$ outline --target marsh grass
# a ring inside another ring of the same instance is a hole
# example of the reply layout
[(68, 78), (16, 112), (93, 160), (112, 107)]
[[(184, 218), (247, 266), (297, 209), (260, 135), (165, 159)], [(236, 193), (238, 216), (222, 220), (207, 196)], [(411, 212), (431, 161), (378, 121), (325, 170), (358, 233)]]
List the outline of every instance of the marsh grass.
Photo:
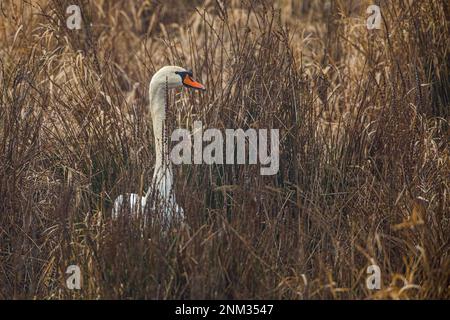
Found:
[[(364, 299), (368, 298), (419, 299), (449, 298), (449, 110), (449, 8), (446, 1), (380, 1), (383, 18), (382, 29), (369, 31), (365, 26), (369, 2), (297, 0), (275, 1), (122, 1), (4, 0), (0, 12), (0, 297), (36, 299), (140, 299), (252, 299)], [(204, 93), (173, 93), (168, 112), (171, 126), (191, 129), (196, 119), (211, 128), (280, 128), (280, 171), (275, 176), (260, 176), (258, 165), (187, 165), (175, 167), (177, 199), (186, 212), (188, 226), (175, 224), (163, 235), (158, 219), (143, 228), (142, 221), (111, 221), (111, 205), (117, 195), (127, 192), (143, 193), (151, 181), (154, 160), (153, 139), (148, 110), (147, 86), (154, 71), (168, 63), (192, 68), (209, 90)], [(72, 291), (65, 288), (66, 268), (74, 263), (81, 268), (83, 279), (82, 290)], [(65, 9), (72, 3), (82, 7), (83, 23), (81, 30), (67, 30)], [(381, 266), (382, 290), (371, 291), (366, 288), (366, 268), (373, 263)]]

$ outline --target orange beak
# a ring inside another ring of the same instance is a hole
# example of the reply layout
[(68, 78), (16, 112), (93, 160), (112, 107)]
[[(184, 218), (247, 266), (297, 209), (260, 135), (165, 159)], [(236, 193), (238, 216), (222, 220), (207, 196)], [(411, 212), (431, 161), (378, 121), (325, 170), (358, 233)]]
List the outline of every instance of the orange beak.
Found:
[(183, 80), (183, 84), (186, 86), (191, 88), (200, 90), (205, 91), (206, 89), (202, 84), (198, 82), (193, 79), (188, 75), (186, 75)]

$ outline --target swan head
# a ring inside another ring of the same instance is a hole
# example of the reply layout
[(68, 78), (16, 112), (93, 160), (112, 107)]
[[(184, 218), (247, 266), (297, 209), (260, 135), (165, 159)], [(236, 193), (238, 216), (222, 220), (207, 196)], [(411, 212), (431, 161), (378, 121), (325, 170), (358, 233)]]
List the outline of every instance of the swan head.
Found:
[(156, 72), (152, 78), (149, 86), (154, 87), (166, 88), (166, 84), (168, 89), (173, 89), (177, 88), (186, 87), (190, 89), (199, 90), (206, 90), (204, 86), (200, 83), (194, 80), (192, 71), (176, 66), (165, 66)]

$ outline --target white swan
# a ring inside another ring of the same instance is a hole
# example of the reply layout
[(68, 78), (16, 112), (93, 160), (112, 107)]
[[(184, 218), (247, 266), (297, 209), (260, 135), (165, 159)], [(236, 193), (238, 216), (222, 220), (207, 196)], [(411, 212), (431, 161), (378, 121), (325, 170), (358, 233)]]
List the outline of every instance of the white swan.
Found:
[(150, 113), (152, 118), (155, 143), (156, 160), (152, 184), (142, 198), (136, 193), (118, 196), (115, 200), (112, 215), (113, 219), (117, 219), (122, 214), (129, 214), (135, 217), (140, 215), (144, 215), (144, 223), (146, 223), (146, 217), (144, 211), (147, 205), (151, 205), (156, 211), (162, 211), (165, 223), (171, 221), (174, 213), (182, 220), (184, 219), (184, 211), (176, 202), (175, 196), (172, 189), (173, 181), (173, 177), (171, 163), (168, 154), (168, 136), (165, 127), (167, 90), (184, 87), (192, 89), (205, 90), (204, 86), (192, 78), (192, 72), (177, 66), (165, 66), (155, 73), (151, 80), (149, 88), (150, 106)]

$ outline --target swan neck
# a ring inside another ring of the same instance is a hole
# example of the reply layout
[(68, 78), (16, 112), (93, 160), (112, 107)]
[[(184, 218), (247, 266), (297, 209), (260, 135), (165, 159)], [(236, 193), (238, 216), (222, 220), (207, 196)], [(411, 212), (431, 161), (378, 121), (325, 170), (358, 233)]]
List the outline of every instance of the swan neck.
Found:
[(159, 86), (152, 83), (150, 85), (150, 111), (152, 119), (155, 145), (155, 152), (156, 156), (155, 169), (153, 177), (153, 183), (157, 188), (162, 196), (166, 196), (171, 192), (172, 182), (172, 174), (171, 163), (169, 157), (169, 145), (168, 132), (166, 124), (166, 108), (167, 92), (165, 86)]

